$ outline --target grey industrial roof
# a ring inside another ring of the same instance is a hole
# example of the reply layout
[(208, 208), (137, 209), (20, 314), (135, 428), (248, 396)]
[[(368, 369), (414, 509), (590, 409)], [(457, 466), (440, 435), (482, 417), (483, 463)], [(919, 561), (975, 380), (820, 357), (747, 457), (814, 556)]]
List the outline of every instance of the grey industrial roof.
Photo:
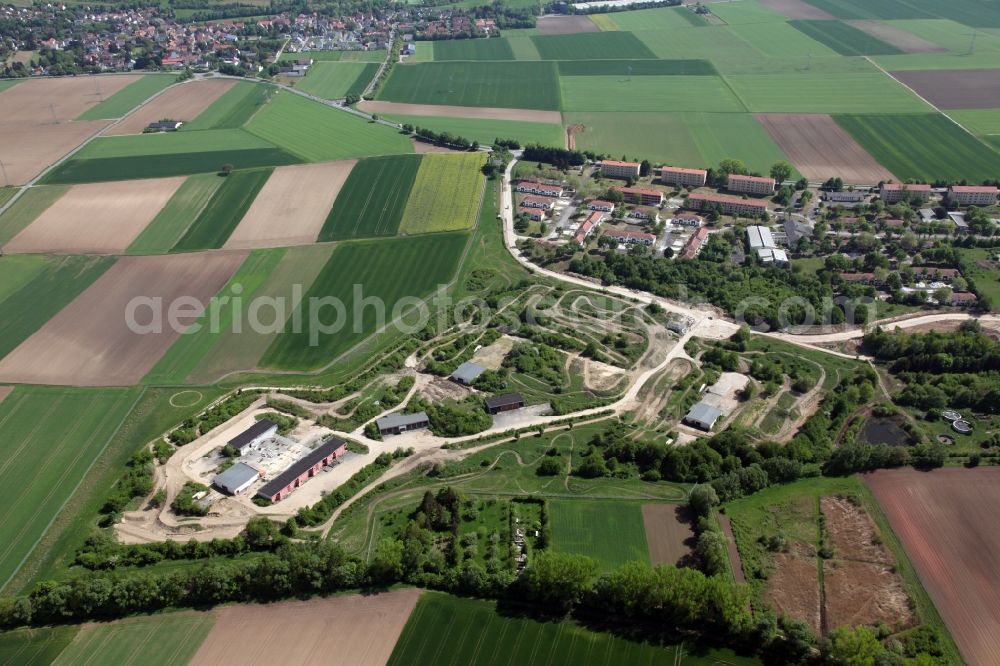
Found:
[(722, 416), (722, 411), (711, 405), (704, 402), (699, 402), (692, 407), (685, 418), (687, 420), (693, 421), (704, 424), (710, 427), (716, 420)]
[(238, 449), (273, 428), (277, 428), (277, 424), (267, 419), (261, 419), (244, 431), (229, 441), (228, 444)]
[(376, 425), (380, 430), (418, 424), (427, 422), (428, 418), (425, 412), (421, 411), (413, 414), (393, 413), (376, 420)]
[(757, 225), (752, 225), (747, 227), (747, 234), (750, 247), (754, 249), (765, 247), (775, 247), (775, 243), (769, 229), (765, 227)]
[(270, 497), (286, 487), (307, 470), (338, 449), (346, 444), (343, 440), (333, 437), (320, 445), (295, 462), (283, 472), (263, 486), (257, 493), (262, 496)]
[(800, 238), (812, 235), (812, 229), (806, 225), (793, 220), (789, 219), (784, 221), (784, 228), (789, 246), (794, 247), (798, 242)]
[(238, 462), (214, 478), (213, 482), (217, 487), (230, 492), (235, 492), (235, 490), (258, 476), (258, 471), (254, 468), (244, 463)]
[(488, 398), (484, 401), (488, 409), (505, 406), (513, 404), (520, 404), (525, 401), (520, 393), (510, 393), (502, 395)]
[(470, 384), (487, 369), (473, 362), (464, 362), (450, 375), (453, 379), (461, 381), (465, 383)]

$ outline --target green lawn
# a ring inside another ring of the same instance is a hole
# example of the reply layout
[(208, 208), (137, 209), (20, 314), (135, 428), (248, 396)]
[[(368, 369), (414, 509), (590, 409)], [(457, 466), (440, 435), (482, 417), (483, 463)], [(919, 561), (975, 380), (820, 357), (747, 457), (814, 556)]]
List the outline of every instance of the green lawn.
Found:
[(528, 143), (538, 143), (543, 145), (562, 147), (564, 142), (562, 126), (554, 123), (545, 123), (436, 116), (422, 116), (392, 115), (384, 118), (402, 124), (406, 123), (438, 132), (446, 132), (472, 140), (478, 140), (481, 144), (488, 145), (492, 144), (496, 138), (517, 138), (524, 146)]
[[(511, 46), (506, 39), (495, 38), (481, 39), (465, 39), (443, 40), (434, 43), (433, 50), (433, 60), (438, 61), (485, 61), (514, 60), (515, 56)], [(420, 42), (417, 46), (418, 51), (429, 42)]]
[(296, 88), (325, 99), (333, 100), (345, 98), (349, 94), (361, 94), (372, 80), (379, 68), (379, 63), (341, 62), (326, 62), (314, 64), (309, 70), (306, 77), (296, 83)]
[[(362, 308), (355, 297), (378, 298), (384, 303), (385, 322), (391, 321), (402, 297), (426, 297), (439, 285), (449, 283), (457, 268), (468, 239), (466, 232), (343, 244), (337, 248), (313, 284), (306, 292), (298, 314), (292, 313), (304, 322), (301, 332), (284, 332), (275, 339), (259, 364), (266, 368), (307, 371), (323, 367), (372, 334), (379, 326), (378, 308), (367, 306), (358, 314), (354, 307)], [(343, 307), (343, 316), (336, 307), (312, 299), (335, 298)], [(362, 294), (356, 293), (355, 285), (362, 285)]]
[(573, 500), (549, 500), (552, 549), (589, 556), (600, 562), (604, 570), (612, 570), (628, 562), (637, 561), (649, 563), (649, 552), (639, 503), (618, 501), (575, 499)]
[(261, 189), (272, 173), (271, 169), (237, 171), (224, 178), (224, 182), (216, 188), (201, 212), (173, 247), (171, 251), (180, 252), (221, 248), (239, 223)]
[(555, 62), (508, 61), (504, 62), (438, 62), (396, 66), (389, 78), (380, 88), (377, 99), (406, 103), (559, 110), (559, 89)]
[(822, 73), (802, 72), (796, 75), (733, 75), (726, 78), (751, 112), (817, 113), (917, 113), (931, 111), (930, 107), (893, 79), (879, 72), (863, 73)]
[(139, 255), (167, 253), (174, 247), (188, 228), (197, 218), (219, 188), (226, 180), (217, 174), (202, 174), (188, 177), (166, 205), (128, 248), (127, 254)]
[(0, 405), (0, 482), (8, 493), (4, 511), (0, 515), (0, 588), (7, 583), (34, 547), (116, 431), (140, 395), (136, 389), (72, 389), (18, 386)]
[(134, 82), (129, 84), (111, 96), (86, 111), (76, 118), (76, 120), (93, 120), (119, 118), (124, 116), (150, 97), (176, 82), (175, 76), (160, 74), (151, 74), (136, 78)]
[(0, 216), (0, 244), (7, 243), (23, 230), (68, 191), (68, 187), (58, 186), (37, 186), (30, 188), (4, 212)]
[(263, 106), (278, 89), (273, 86), (245, 81), (241, 81), (228, 90), (193, 120), (182, 127), (180, 132), (187, 132), (214, 129), (237, 129), (243, 126), (256, 111)]
[(69, 303), (107, 270), (114, 263), (114, 259), (107, 257), (66, 256), (49, 258), (46, 269), (38, 273), (3, 301), (3, 315), (0, 319), (0, 359), (8, 354)]
[(341, 51), (314, 51), (292, 52), (285, 51), (282, 55), (279, 62), (283, 63), (288, 62), (294, 62), (300, 59), (311, 59), (315, 62), (329, 62), (341, 60), (345, 52)]
[(791, 26), (813, 39), (826, 45), (841, 55), (851, 56), (866, 55), (896, 55), (904, 53), (901, 49), (880, 40), (846, 23), (840, 21), (818, 20), (798, 20), (789, 22)]
[(351, 114), (337, 110), (288, 92), (279, 92), (251, 119), (246, 128), (250, 132), (298, 156), (304, 161), (324, 161), (390, 154), (412, 153), (412, 145), (408, 138), (387, 127), (371, 123)]
[(570, 76), (616, 76), (620, 77), (658, 75), (712, 76), (718, 73), (709, 60), (687, 59), (679, 60), (571, 60), (558, 62), (558, 72), (561, 77)]
[(0, 663), (16, 666), (49, 666), (73, 639), (79, 628), (75, 626), (62, 626), (31, 629), (22, 629), (0, 633)]
[(684, 111), (740, 112), (746, 110), (721, 77), (713, 76), (646, 76), (630, 78), (621, 76), (573, 76), (560, 78), (564, 111), (619, 112), (623, 109), (623, 100), (628, 100), (624, 107), (633, 112), (645, 111), (649, 112)]
[(977, 291), (990, 297), (994, 311), (1000, 309), (1000, 267), (995, 260), (996, 256), (1000, 253), (983, 248), (955, 248), (969, 267), (964, 276), (974, 282)]
[(400, 155), (365, 159), (357, 163), (350, 173), (331, 210), (318, 237), (318, 241), (327, 241), (395, 235), (402, 219), (405, 207), (422, 160), (422, 155)]
[(631, 32), (592, 32), (584, 33), (557, 35), (535, 36), (531, 38), (534, 42), (543, 60), (588, 60), (595, 54), (600, 54), (605, 57), (616, 57), (622, 59), (654, 59), (658, 56)]
[(192, 658), (214, 624), (214, 615), (206, 612), (176, 612), (150, 616), (143, 616), (112, 622), (84, 626), (55, 662), (54, 666), (73, 666), (79, 664), (140, 664), (144, 666), (185, 666)]
[(409, 234), (460, 230), (470, 228), (476, 221), (485, 179), (481, 169), (487, 160), (483, 152), (456, 154), (428, 154), (423, 156), (405, 210), (399, 229), (400, 233)]
[(985, 145), (940, 114), (921, 114), (917, 115), (840, 115), (835, 117), (838, 124), (851, 134), (866, 151), (898, 177), (904, 180), (914, 179), (927, 182), (939, 180), (956, 181), (965, 179), (975, 183), (995, 179), (1000, 170), (1000, 154)]

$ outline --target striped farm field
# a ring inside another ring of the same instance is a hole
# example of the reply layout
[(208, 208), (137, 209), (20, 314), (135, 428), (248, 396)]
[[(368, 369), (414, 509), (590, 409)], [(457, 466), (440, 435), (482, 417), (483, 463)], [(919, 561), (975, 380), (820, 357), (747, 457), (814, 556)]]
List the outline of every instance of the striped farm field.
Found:
[(471, 227), (476, 219), (485, 180), (482, 170), (487, 155), (481, 152), (452, 154), (428, 154), (423, 156), (400, 226), (400, 233), (408, 234), (461, 230)]
[(10, 255), (4, 257), (0, 264), (0, 303), (17, 292), (53, 264), (51, 259), (40, 255)]
[(842, 55), (850, 56), (863, 55), (894, 55), (903, 54), (902, 50), (842, 21), (816, 20), (798, 20), (789, 22), (791, 26)]
[(649, 554), (640, 503), (636, 502), (575, 500), (549, 500), (552, 535), (552, 548), (557, 551), (589, 556), (598, 561), (606, 572), (627, 563), (635, 561), (649, 563)]
[(863, 73), (800, 73), (793, 75), (734, 75), (726, 77), (733, 90), (751, 111), (781, 113), (883, 113), (887, 114), (924, 113), (933, 110), (915, 95), (890, 77), (877, 71)]
[(0, 244), (5, 244), (17, 235), (67, 192), (69, 188), (62, 186), (37, 186), (30, 188), (5, 211), (0, 216)]
[(78, 630), (77, 626), (62, 626), (14, 630), (0, 633), (0, 663), (21, 666), (49, 666), (73, 639)]
[(491, 145), (496, 138), (516, 138), (524, 145), (531, 143), (558, 147), (563, 145), (563, 130), (561, 125), (554, 123), (436, 116), (400, 115), (385, 115), (386, 119), (403, 124), (410, 124), (416, 127), (426, 128), (436, 132), (446, 132), (472, 140), (476, 140), (485, 145)]
[(637, 112), (695, 111), (714, 112), (741, 112), (747, 110), (722, 78), (717, 76), (645, 76), (630, 78), (619, 76), (569, 76), (560, 78), (560, 84), (564, 111), (619, 112), (622, 108), (622, 100), (628, 99), (627, 109)]
[(400, 155), (398, 156), (369, 158), (358, 162), (352, 170), (334, 204), (319, 235), (319, 241), (328, 241), (396, 235), (422, 159), (421, 155)]
[(535, 36), (531, 38), (543, 60), (589, 60), (596, 54), (623, 59), (653, 59), (657, 57), (651, 50), (630, 32), (590, 32), (570, 34)]
[(137, 389), (105, 389), (93, 390), (19, 386), (0, 403), (0, 481), (9, 494), (0, 518), (0, 587), (5, 585), (31, 551), (93, 463), (100, 455), (140, 395)]
[[(355, 285), (363, 285), (362, 298), (378, 298), (386, 306), (385, 324), (394, 317), (393, 311), (403, 297), (426, 297), (439, 285), (446, 284), (453, 278), (468, 240), (467, 233), (450, 233), (344, 244), (338, 247), (303, 297), (301, 308), (315, 307), (298, 315), (305, 324), (300, 332), (284, 332), (277, 337), (262, 358), (259, 365), (265, 368), (307, 371), (322, 368), (372, 334), (379, 324), (376, 308), (367, 307), (362, 310), (362, 319), (355, 320)], [(346, 319), (339, 322), (337, 308), (319, 306), (309, 301), (331, 296), (343, 305)]]
[(124, 116), (140, 104), (167, 87), (175, 83), (175, 76), (151, 74), (140, 77), (107, 99), (92, 107), (76, 118), (80, 121), (119, 118)]
[[(763, 55), (770, 58), (797, 58), (835, 56), (837, 52), (784, 22), (767, 22), (763, 23), (728, 26), (731, 32)], [(761, 60), (759, 56), (753, 60)]]
[[(695, 14), (687, 7), (675, 8), (675, 7), (664, 8), (646, 9), (602, 15), (592, 15), (591, 19), (601, 25), (607, 23), (614, 27), (610, 29), (624, 31), (647, 30), (687, 29), (693, 26), (707, 26), (707, 20)], [(609, 29), (601, 27), (604, 31)]]
[[(433, 43), (434, 61), (463, 61), (482, 60), (486, 61), (509, 60), (515, 60), (514, 53), (508, 40), (499, 38), (490, 39), (466, 39), (444, 40)], [(426, 45), (431, 42), (423, 42), (418, 45), (418, 50)]]
[(555, 63), (523, 61), (493, 62), (435, 62), (396, 66), (376, 97), (380, 100), (421, 104), (438, 104), (477, 107), (490, 107), (559, 110), (559, 87)]
[(271, 174), (271, 169), (236, 171), (225, 177), (225, 182), (217, 188), (201, 212), (173, 247), (171, 251), (180, 252), (221, 248), (234, 230)]
[(239, 129), (216, 129), (196, 132), (177, 132), (107, 137), (102, 137), (89, 142), (73, 159), (90, 159), (176, 155), (199, 152), (231, 151), (257, 149), (274, 148), (274, 144)]
[(222, 129), (237, 129), (243, 126), (258, 109), (262, 107), (278, 89), (274, 86), (245, 81), (241, 81), (227, 91), (193, 120), (182, 127), (181, 132), (189, 132), (197, 130)]
[(330, 51), (284, 52), (278, 62), (285, 63), (294, 62), (300, 59), (311, 59), (315, 62), (321, 62), (340, 61), (347, 52), (330, 50)]
[(208, 612), (175, 612), (151, 616), (135, 617), (108, 623), (86, 625), (82, 627), (71, 642), (53, 663), (53, 666), (68, 666), (80, 664), (115, 664), (121, 666), (184, 666), (189, 663), (215, 622), (215, 615)]
[(323, 62), (314, 64), (308, 71), (307, 76), (298, 83), (296, 88), (325, 99), (331, 100), (344, 98), (350, 94), (362, 94), (379, 69), (379, 63), (341, 62)]
[(162, 254), (170, 251), (192, 223), (199, 215), (225, 180), (217, 174), (201, 174), (188, 177), (167, 203), (145, 229), (127, 249), (126, 254)]
[(923, 182), (967, 180), (976, 183), (994, 179), (1000, 171), (1000, 154), (985, 145), (940, 114), (921, 114), (917, 115), (839, 115), (834, 118), (859, 144), (881, 164), (902, 180), (916, 179)]
[(576, 60), (562, 61), (558, 63), (558, 72), (561, 77), (570, 76), (636, 76), (659, 75), (711, 76), (718, 73), (710, 61), (702, 59), (682, 59), (680, 60)]

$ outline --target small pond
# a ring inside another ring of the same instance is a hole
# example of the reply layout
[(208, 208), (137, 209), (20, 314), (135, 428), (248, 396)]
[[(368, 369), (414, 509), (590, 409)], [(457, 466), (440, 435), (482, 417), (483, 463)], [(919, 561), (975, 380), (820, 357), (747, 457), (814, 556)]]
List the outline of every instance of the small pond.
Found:
[(880, 418), (876, 417), (868, 420), (860, 431), (860, 439), (872, 444), (896, 446), (904, 446), (910, 443), (910, 437), (897, 421), (889, 418)]

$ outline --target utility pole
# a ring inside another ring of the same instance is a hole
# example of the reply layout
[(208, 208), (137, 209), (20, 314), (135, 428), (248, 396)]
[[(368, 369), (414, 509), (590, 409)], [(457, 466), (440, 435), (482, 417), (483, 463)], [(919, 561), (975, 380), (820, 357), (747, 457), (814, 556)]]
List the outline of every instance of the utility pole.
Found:
[(978, 33), (976, 30), (971, 35), (969, 50), (967, 55), (971, 55), (974, 53), (976, 40)]

